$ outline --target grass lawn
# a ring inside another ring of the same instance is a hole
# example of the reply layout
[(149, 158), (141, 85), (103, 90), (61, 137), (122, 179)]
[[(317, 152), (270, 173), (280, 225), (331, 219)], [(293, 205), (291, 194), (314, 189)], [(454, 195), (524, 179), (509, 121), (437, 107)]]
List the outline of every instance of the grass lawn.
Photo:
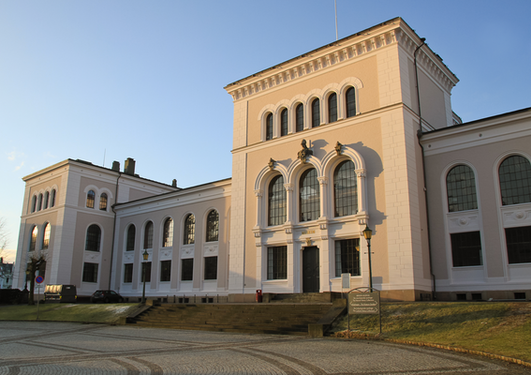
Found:
[[(382, 303), (382, 334), (383, 338), (438, 344), (501, 355), (521, 359), (531, 363), (531, 303), (523, 302), (454, 302), (450, 303), (440, 302), (422, 302), (418, 303)], [(370, 315), (350, 315), (350, 329), (356, 337), (365, 334), (377, 334), (379, 329), (378, 316)], [(346, 335), (347, 321), (346, 317), (333, 328), (337, 336)]]
[(26, 305), (0, 305), (0, 320), (14, 320), (18, 321), (25, 320), (37, 320), (37, 309), (38, 307), (39, 320), (46, 321), (73, 322), (106, 323), (110, 324), (116, 323), (121, 316), (126, 316), (138, 307), (138, 304), (129, 303), (113, 304), (69, 304), (48, 303), (44, 304), (30, 306)]

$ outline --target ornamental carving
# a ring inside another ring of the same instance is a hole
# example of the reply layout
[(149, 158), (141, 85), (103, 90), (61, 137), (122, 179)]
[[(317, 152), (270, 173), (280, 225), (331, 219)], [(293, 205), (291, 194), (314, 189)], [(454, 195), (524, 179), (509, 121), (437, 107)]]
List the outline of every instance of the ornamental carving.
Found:
[(341, 155), (342, 151), (342, 146), (343, 146), (338, 140), (335, 147), (336, 154), (339, 156)]
[(274, 169), (274, 168), (276, 161), (273, 159), (271, 157), (268, 163), (268, 166), (272, 172)]
[(313, 151), (307, 147), (306, 140), (303, 139), (301, 143), (302, 148), (303, 149), (298, 152), (298, 159), (300, 159), (302, 163), (306, 163), (308, 157), (312, 155), (313, 155)]

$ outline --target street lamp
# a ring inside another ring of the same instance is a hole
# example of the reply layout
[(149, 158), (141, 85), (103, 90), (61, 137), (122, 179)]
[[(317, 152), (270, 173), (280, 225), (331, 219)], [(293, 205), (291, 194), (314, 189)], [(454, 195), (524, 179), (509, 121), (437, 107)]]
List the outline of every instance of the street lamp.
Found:
[(146, 301), (145, 296), (145, 289), (146, 279), (145, 275), (146, 269), (146, 263), (148, 259), (149, 255), (149, 254), (146, 249), (143, 254), (142, 253), (144, 262), (142, 268), (143, 284), (142, 302), (144, 305)]
[(372, 277), (372, 267), (371, 256), (370, 241), (372, 237), (372, 230), (366, 224), (366, 227), (363, 232), (364, 236), (367, 241), (368, 249), (369, 270), (369, 282), (370, 290), (372, 293), (373, 288)]

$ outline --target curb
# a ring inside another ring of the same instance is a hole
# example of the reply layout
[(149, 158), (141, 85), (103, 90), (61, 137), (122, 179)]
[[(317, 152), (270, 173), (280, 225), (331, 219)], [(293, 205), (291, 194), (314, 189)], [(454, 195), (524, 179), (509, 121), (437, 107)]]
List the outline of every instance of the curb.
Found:
[(531, 368), (531, 363), (520, 359), (489, 353), (480, 351), (461, 348), (438, 344), (427, 343), (421, 342), (417, 342), (405, 340), (391, 339), (374, 339), (393, 343), (404, 344), (429, 347), (447, 350), (457, 352), (477, 355), (494, 359), (501, 360), (507, 362), (518, 364), (523, 366)]

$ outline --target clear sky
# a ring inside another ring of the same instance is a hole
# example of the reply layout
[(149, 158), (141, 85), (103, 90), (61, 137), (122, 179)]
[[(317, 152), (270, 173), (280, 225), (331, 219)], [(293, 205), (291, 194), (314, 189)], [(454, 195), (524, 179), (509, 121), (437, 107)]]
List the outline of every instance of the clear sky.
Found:
[[(242, 78), (332, 42), (336, 39), (334, 0), (192, 0), (143, 0), (83, 1), (1, 0), (0, 5), (0, 127), (1, 135), (0, 172), (1, 176), (0, 215), (6, 221), (9, 233), (9, 249), (16, 249), (24, 189), (22, 177), (68, 158), (83, 159), (109, 168), (116, 159), (123, 165), (127, 156), (136, 159), (136, 172), (143, 177), (171, 184), (174, 177), (181, 188), (231, 177), (232, 100), (223, 87)], [(531, 22), (531, 0), (401, 0), (337, 0), (338, 38), (353, 34), (398, 16), (402, 17), (461, 80), (453, 90), (452, 103), (454, 111), (466, 122), (531, 106)]]

